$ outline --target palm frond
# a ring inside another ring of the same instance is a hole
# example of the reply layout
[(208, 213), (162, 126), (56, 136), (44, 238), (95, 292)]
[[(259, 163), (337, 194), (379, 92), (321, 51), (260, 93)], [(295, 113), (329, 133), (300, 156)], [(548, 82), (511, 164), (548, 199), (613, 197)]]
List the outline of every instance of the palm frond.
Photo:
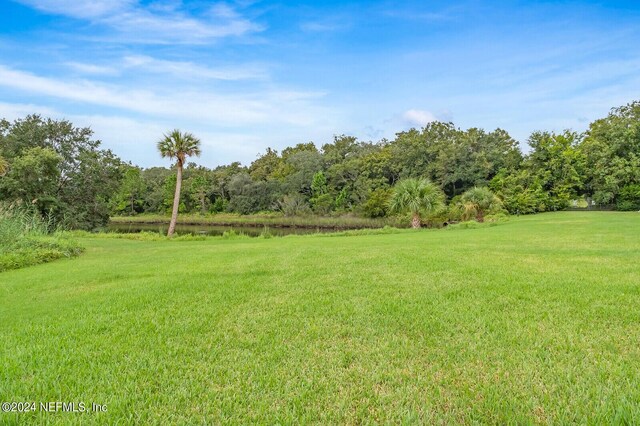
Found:
[(412, 213), (431, 213), (441, 208), (444, 203), (444, 195), (438, 186), (426, 179), (404, 179), (396, 184), (389, 202), (389, 207), (392, 212), (399, 213), (409, 212)]
[(187, 132), (184, 133), (177, 129), (175, 129), (170, 132), (163, 135), (162, 139), (157, 142), (157, 148), (163, 158), (177, 159), (179, 163), (184, 163), (186, 157), (193, 156), (199, 156), (201, 153), (200, 147), (201, 141), (191, 133)]

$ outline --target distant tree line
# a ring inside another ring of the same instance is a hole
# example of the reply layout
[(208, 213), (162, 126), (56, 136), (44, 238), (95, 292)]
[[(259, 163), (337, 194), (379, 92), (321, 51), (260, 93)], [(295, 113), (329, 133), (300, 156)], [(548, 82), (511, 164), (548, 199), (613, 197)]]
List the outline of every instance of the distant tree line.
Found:
[[(179, 212), (184, 213), (231, 212), (249, 214), (264, 211), (279, 211), (286, 215), (316, 214), (323, 215), (348, 213), (370, 217), (390, 216), (392, 187), (399, 181), (407, 178), (428, 179), (441, 189), (451, 206), (463, 204), (462, 195), (472, 188), (490, 189), (509, 213), (524, 214), (565, 209), (576, 199), (621, 210), (640, 210), (640, 101), (612, 110), (608, 116), (591, 123), (587, 132), (534, 132), (528, 139), (529, 151), (524, 155), (517, 142), (505, 130), (459, 129), (451, 123), (433, 122), (423, 128), (399, 132), (393, 140), (365, 142), (347, 135), (336, 136), (332, 142), (319, 146), (309, 142), (286, 148), (280, 152), (269, 148), (246, 167), (237, 162), (211, 169), (194, 163), (185, 164)], [(94, 140), (90, 129), (75, 127), (67, 121), (56, 121), (33, 115), (11, 123), (3, 119), (0, 125), (0, 200), (34, 205), (42, 212), (77, 228), (94, 228), (106, 223), (110, 215), (129, 215), (171, 212), (176, 186), (176, 170), (160, 167), (143, 169), (122, 161)]]

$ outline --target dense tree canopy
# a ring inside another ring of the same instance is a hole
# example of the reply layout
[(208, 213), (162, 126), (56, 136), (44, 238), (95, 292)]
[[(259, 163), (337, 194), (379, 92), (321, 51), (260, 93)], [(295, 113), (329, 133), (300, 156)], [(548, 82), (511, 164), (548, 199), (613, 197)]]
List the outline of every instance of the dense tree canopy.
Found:
[(65, 120), (57, 121), (43, 118), (37, 115), (31, 115), (11, 123), (3, 119), (0, 123), (0, 156), (4, 158), (6, 163), (6, 172), (0, 180), (0, 200), (34, 206), (43, 214), (58, 222), (70, 227), (91, 229), (106, 224), (110, 213), (110, 199), (121, 184), (123, 169), (123, 163), (109, 151), (100, 149), (100, 141), (92, 139), (92, 131), (88, 128), (77, 128)]
[(580, 148), (585, 164), (583, 174), (584, 183), (583, 192), (597, 203), (606, 204), (615, 204), (620, 208), (626, 210), (640, 210), (640, 196), (638, 196), (640, 181), (640, 100), (631, 104), (615, 109), (605, 118), (596, 121), (592, 123)]
[[(640, 210), (640, 101), (612, 110), (608, 116), (593, 122), (585, 133), (540, 131), (532, 133), (523, 152), (517, 142), (504, 130), (460, 129), (451, 123), (433, 122), (421, 129), (412, 129), (398, 133), (393, 140), (367, 142), (342, 134), (322, 145), (306, 142), (278, 151), (270, 147), (247, 166), (236, 162), (211, 169), (173, 156), (183, 167), (183, 184), (178, 211), (196, 213), (234, 212), (245, 214), (263, 211), (279, 211), (285, 214), (354, 214), (372, 217), (383, 217), (391, 214), (389, 203), (395, 185), (402, 179), (429, 179), (444, 193), (452, 206), (461, 206), (461, 196), (473, 188), (489, 188), (500, 200), (500, 207), (515, 215), (563, 209), (582, 198), (595, 205), (624, 210)], [(89, 128), (77, 128), (67, 121), (56, 121), (33, 115), (14, 122), (0, 121), (0, 200), (30, 204), (72, 227), (91, 228), (103, 225), (110, 214), (170, 213), (173, 206), (176, 186), (176, 173), (162, 166), (143, 169), (122, 162), (109, 151), (102, 150)]]

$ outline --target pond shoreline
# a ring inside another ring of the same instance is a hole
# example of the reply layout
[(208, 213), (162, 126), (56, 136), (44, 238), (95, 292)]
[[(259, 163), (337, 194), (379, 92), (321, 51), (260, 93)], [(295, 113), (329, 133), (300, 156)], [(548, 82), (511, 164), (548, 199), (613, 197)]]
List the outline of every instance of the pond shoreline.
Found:
[[(388, 226), (399, 227), (398, 224), (381, 221), (357, 218), (346, 220), (337, 217), (335, 221), (344, 223), (331, 223), (332, 218), (325, 218), (315, 221), (313, 217), (309, 219), (303, 218), (294, 218), (289, 222), (286, 220), (277, 220), (281, 218), (249, 218), (245, 219), (241, 218), (237, 220), (227, 218), (219, 220), (215, 220), (215, 218), (198, 218), (189, 217), (185, 218), (178, 218), (177, 225), (196, 226), (239, 227), (244, 227), (259, 228), (263, 227), (289, 229), (309, 229), (338, 230), (379, 229)], [(144, 217), (111, 217), (108, 224), (121, 225), (168, 225), (170, 222), (170, 218)]]

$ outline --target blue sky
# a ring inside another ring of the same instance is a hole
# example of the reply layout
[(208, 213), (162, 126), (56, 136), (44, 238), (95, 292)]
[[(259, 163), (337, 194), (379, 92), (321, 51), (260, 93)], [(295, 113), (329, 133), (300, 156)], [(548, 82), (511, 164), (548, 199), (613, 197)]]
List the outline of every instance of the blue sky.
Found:
[(168, 165), (155, 151), (155, 142), (166, 131), (177, 128), (195, 133), (203, 141), (203, 154), (198, 163), (211, 167), (237, 160), (247, 165), (269, 146), (279, 149), (301, 142), (313, 141), (318, 145), (331, 141), (335, 134), (350, 134), (367, 141), (393, 137), (396, 132), (437, 120), (453, 121), (458, 127), (504, 128), (523, 144), (532, 130), (585, 130), (589, 122), (605, 115), (612, 108), (640, 98), (640, 3), (633, 1), (324, 1), (268, 2), (245, 0), (226, 2), (164, 0), (156, 1), (116, 0), (0, 0), (0, 116), (11, 120), (35, 112), (92, 127), (102, 143), (124, 159), (143, 166)]

